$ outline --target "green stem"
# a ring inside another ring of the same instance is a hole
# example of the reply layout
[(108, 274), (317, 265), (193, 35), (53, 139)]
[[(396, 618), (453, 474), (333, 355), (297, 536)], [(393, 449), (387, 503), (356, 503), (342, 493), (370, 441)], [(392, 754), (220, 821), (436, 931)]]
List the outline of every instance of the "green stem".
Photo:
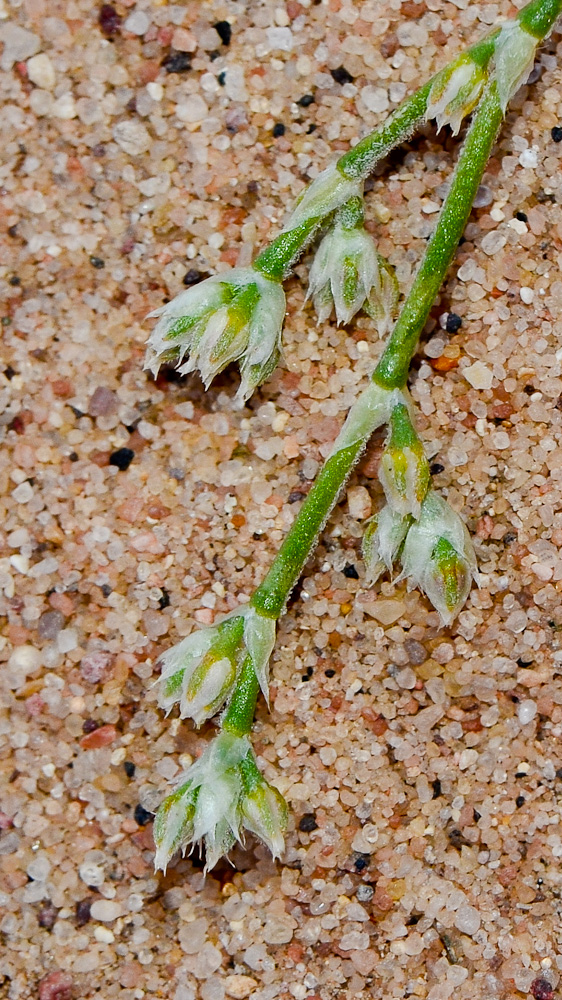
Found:
[[(456, 168), (449, 193), (400, 317), (370, 383), (353, 406), (329, 456), (264, 580), (254, 593), (251, 603), (258, 612), (268, 617), (279, 618), (320, 533), (373, 430), (388, 419), (373, 393), (379, 386), (391, 391), (406, 385), (411, 358), (428, 315), (459, 242), (503, 116), (495, 82), (489, 86), (476, 111)], [(386, 123), (338, 160), (337, 166), (345, 179), (362, 179), (371, 172), (376, 162), (411, 134), (424, 116), (434, 78), (401, 105)], [(257, 259), (254, 266), (276, 281), (282, 279), (325, 217), (317, 216), (282, 234)], [(259, 686), (250, 660), (246, 657), (234, 695), (221, 723), (223, 729), (239, 736), (250, 734)], [(562, 11), (562, 0), (534, 0), (517, 15), (521, 26), (538, 37), (546, 35)], [(475, 62), (485, 66), (493, 54), (498, 29), (467, 51)], [(400, 410), (394, 417), (404, 416)]]
[(491, 82), (476, 111), (460, 155), (448, 195), (444, 203), (435, 229), (393, 332), (373, 375), (373, 381), (390, 389), (403, 387), (407, 381), (411, 358), (445, 275), (451, 263), (463, 232), (492, 147), (503, 117), (495, 82)]
[(556, 21), (562, 13), (562, 4), (561, 0), (533, 0), (523, 8), (518, 15), (517, 19), (521, 27), (538, 39), (541, 40), (547, 36)]
[[(367, 178), (379, 161), (384, 158), (397, 146), (409, 139), (424, 120), (430, 94), (433, 86), (448, 70), (450, 63), (413, 94), (407, 97), (385, 122), (337, 160), (337, 168), (343, 179), (361, 181)], [(330, 213), (324, 213), (309, 219), (292, 229), (281, 233), (275, 240), (258, 255), (253, 266), (273, 280), (281, 281), (287, 276), (295, 262)], [(479, 66), (486, 67), (492, 57), (499, 28), (468, 49), (467, 53)]]
[(282, 614), (289, 596), (301, 573), (311, 551), (352, 470), (374, 429), (384, 423), (387, 417), (385, 402), (376, 386), (370, 384), (364, 391), (349, 412), (347, 419), (315, 483), (303, 504), (267, 575), (252, 597), (251, 603), (259, 613), (269, 617), (277, 618)]
[(259, 692), (259, 683), (253, 668), (251, 659), (248, 655), (244, 661), (231, 701), (221, 720), (221, 729), (237, 736), (244, 736), (250, 734), (252, 727), (256, 703)]

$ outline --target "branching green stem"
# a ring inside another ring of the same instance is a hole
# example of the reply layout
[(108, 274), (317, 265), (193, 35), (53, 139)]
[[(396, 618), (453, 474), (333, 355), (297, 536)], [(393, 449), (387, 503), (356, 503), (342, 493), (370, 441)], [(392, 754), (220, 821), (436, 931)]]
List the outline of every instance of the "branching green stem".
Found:
[[(433, 303), (454, 256), (468, 218), (503, 116), (496, 85), (492, 79), (485, 92), (475, 113), (458, 161), (449, 192), (444, 203), (435, 229), (395, 327), (368, 386), (353, 406), (328, 458), (265, 578), (252, 597), (251, 603), (260, 614), (277, 619), (281, 614), (323, 527), (336, 503), (347, 480), (374, 430), (383, 421), (370, 395), (375, 386), (394, 391), (406, 385), (411, 359)], [(337, 167), (345, 178), (366, 178), (377, 161), (410, 135), (424, 117), (434, 77), (401, 105), (385, 123), (338, 160)], [(303, 225), (280, 235), (257, 259), (254, 266), (280, 281), (325, 218), (318, 216)], [(223, 728), (240, 735), (249, 733), (259, 688), (250, 664), (245, 663), (232, 701), (222, 721)], [(538, 38), (544, 38), (562, 12), (562, 0), (533, 0), (517, 15), (521, 26)], [(468, 50), (471, 59), (483, 66), (490, 61), (500, 28)]]

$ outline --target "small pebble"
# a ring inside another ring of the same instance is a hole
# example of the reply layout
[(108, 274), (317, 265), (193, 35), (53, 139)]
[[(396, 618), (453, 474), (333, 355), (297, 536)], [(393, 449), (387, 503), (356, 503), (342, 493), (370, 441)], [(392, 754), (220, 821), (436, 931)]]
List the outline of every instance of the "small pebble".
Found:
[(134, 818), (136, 823), (140, 826), (146, 826), (154, 817), (154, 813), (147, 810), (139, 803), (135, 806), (134, 814)]
[(80, 744), (83, 749), (98, 749), (110, 745), (117, 737), (115, 726), (108, 724), (95, 729), (92, 733), (86, 735), (80, 740)]
[(39, 984), (38, 992), (39, 1000), (72, 1000), (73, 994), (73, 980), (70, 974), (61, 970), (54, 970), (42, 979)]
[(357, 486), (349, 489), (347, 494), (349, 513), (351, 517), (360, 520), (368, 518), (371, 514), (372, 506), (371, 496), (366, 488), (361, 486)]
[(41, 639), (54, 640), (64, 625), (64, 617), (60, 611), (50, 611), (43, 614), (38, 621), (37, 628), (38, 635)]
[(102, 32), (106, 38), (113, 38), (119, 33), (122, 23), (122, 19), (112, 4), (103, 4), (100, 9), (98, 17), (98, 22)]
[(519, 162), (523, 168), (535, 169), (538, 164), (538, 151), (534, 148), (527, 148), (519, 155)]
[(52, 90), (55, 86), (56, 78), (52, 62), (46, 53), (39, 53), (28, 60), (27, 65), (28, 78), (37, 86), (48, 91)]
[(520, 288), (520, 296), (522, 301), (526, 304), (531, 304), (534, 299), (534, 291), (529, 287), (524, 286)]
[(35, 55), (40, 47), (40, 39), (33, 33), (15, 23), (12, 18), (0, 23), (0, 40), (4, 46), (2, 55), (0, 59), (0, 70), (9, 71), (15, 63), (22, 62)]
[(374, 894), (374, 890), (372, 886), (368, 884), (360, 884), (356, 891), (356, 897), (359, 902), (363, 903), (368, 902), (372, 900)]
[(336, 83), (343, 85), (347, 83), (353, 83), (354, 78), (345, 67), (342, 65), (337, 68), (329, 71), (330, 73)]
[(462, 904), (455, 913), (455, 918), (454, 923), (456, 928), (462, 933), (472, 936), (479, 930), (481, 922), (480, 914), (476, 908), (469, 904)]
[(315, 813), (305, 813), (301, 818), (298, 825), (299, 830), (303, 832), (311, 832), (317, 829), (318, 825), (316, 821)]
[(223, 45), (228, 46), (230, 45), (232, 34), (232, 28), (230, 22), (223, 20), (215, 23), (213, 26), (218, 35)]
[(91, 908), (92, 900), (88, 898), (77, 902), (75, 908), (75, 917), (77, 926), (84, 926), (91, 918)]
[(129, 467), (135, 456), (135, 452), (131, 448), (122, 447), (111, 453), (109, 459), (109, 464), (116, 467), (121, 471), (126, 471)]
[(111, 944), (115, 941), (115, 937), (113, 933), (109, 928), (103, 926), (99, 926), (94, 929), (94, 936), (96, 940), (100, 943)]
[(531, 699), (525, 699), (519, 703), (517, 710), (518, 719), (521, 725), (525, 725), (533, 721), (537, 713), (537, 703)]
[(37, 919), (39, 926), (47, 930), (52, 930), (56, 922), (59, 910), (49, 901), (47, 901), (38, 912)]
[(420, 665), (425, 662), (429, 654), (423, 645), (415, 639), (406, 638), (403, 643), (405, 651), (411, 664), (414, 665)]
[(112, 900), (102, 899), (94, 901), (91, 906), (91, 915), (92, 919), (102, 922), (112, 922), (119, 918), (123, 913), (123, 909), (120, 903)]
[(558, 143), (562, 142), (562, 127), (558, 126), (554, 126), (551, 130), (551, 137), (554, 142)]
[(116, 124), (113, 129), (113, 137), (116, 143), (128, 154), (133, 156), (140, 155), (148, 151), (152, 142), (151, 137), (147, 129), (142, 123), (132, 120), (125, 120)]
[(257, 988), (258, 984), (256, 980), (249, 976), (233, 974), (226, 977), (224, 984), (226, 995), (237, 1000), (245, 1000)]
[(471, 365), (463, 369), (462, 373), (465, 379), (476, 389), (482, 390), (491, 388), (493, 380), (493, 372), (480, 361), (476, 361)]
[(135, 35), (140, 36), (145, 34), (150, 26), (150, 19), (147, 13), (141, 10), (135, 10), (127, 17), (123, 24), (123, 29)]
[(191, 57), (187, 52), (181, 51), (172, 51), (164, 58), (161, 65), (168, 74), (178, 74), (186, 72), (191, 69)]
[(114, 657), (110, 652), (98, 651), (86, 655), (80, 662), (80, 672), (82, 677), (87, 683), (96, 684), (109, 677)]

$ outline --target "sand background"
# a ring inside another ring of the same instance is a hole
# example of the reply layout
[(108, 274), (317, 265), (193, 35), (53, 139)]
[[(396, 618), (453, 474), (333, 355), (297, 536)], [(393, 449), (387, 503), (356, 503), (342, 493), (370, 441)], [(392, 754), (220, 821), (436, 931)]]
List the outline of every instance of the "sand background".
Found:
[[(0, 997), (51, 1000), (165, 997), (174, 1000), (384, 998), (552, 998), (562, 967), (561, 895), (562, 689), (562, 485), (561, 374), (562, 150), (550, 131), (562, 124), (562, 48), (557, 34), (544, 46), (533, 80), (515, 99), (493, 155), (463, 242), (416, 359), (412, 385), (436, 486), (465, 517), (474, 536), (483, 580), (452, 628), (444, 630), (425, 599), (387, 581), (365, 590), (360, 548), (363, 521), (382, 501), (375, 474), (382, 438), (376, 437), (331, 520), (280, 629), (273, 661), (272, 712), (260, 707), (254, 741), (260, 762), (291, 803), (286, 858), (276, 865), (252, 839), (205, 879), (198, 858), (178, 862), (164, 876), (152, 874), (151, 814), (180, 770), (205, 747), (213, 727), (196, 732), (156, 708), (157, 659), (166, 646), (249, 598), (273, 556), (381, 346), (365, 318), (344, 329), (317, 324), (306, 298), (306, 262), (289, 281), (284, 365), (242, 411), (233, 407), (238, 374), (228, 370), (205, 395), (198, 378), (162, 373), (156, 382), (142, 370), (147, 313), (200, 276), (249, 260), (275, 234), (302, 186), (445, 62), (514, 9), (507, 3), (376, 0), (309, 2), (116, 2), (112, 12), (84, 0), (4, 0), (0, 5), (2, 324), (0, 421), (3, 437), (0, 579), (1, 590)], [(406, 290), (443, 198), (459, 143), (430, 126), (375, 173), (367, 198), (369, 227)], [(443, 329), (451, 312), (463, 320), (456, 335)]]

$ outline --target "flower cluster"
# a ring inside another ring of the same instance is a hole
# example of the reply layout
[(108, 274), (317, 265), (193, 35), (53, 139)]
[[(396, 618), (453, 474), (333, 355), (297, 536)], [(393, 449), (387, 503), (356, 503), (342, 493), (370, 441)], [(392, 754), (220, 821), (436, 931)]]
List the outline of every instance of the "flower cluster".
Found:
[(438, 494), (431, 490), (429, 469), (422, 444), (410, 420), (408, 399), (394, 405), (390, 418), (390, 430), (379, 468), (379, 478), (383, 486), (387, 503), (367, 524), (363, 540), (363, 553), (369, 580), (373, 583), (398, 561), (402, 568), (399, 579), (407, 579), (409, 590), (418, 587), (424, 592), (438, 612), (444, 624), (450, 625), (466, 600), (473, 578), (477, 578), (475, 555), (469, 533), (461, 518)]
[(146, 367), (156, 374), (163, 362), (175, 363), (182, 375), (198, 369), (207, 389), (214, 377), (230, 363), (240, 361), (241, 383), (237, 398), (242, 403), (271, 375), (279, 360), (282, 325), (285, 313), (285, 297), (281, 284), (268, 278), (255, 268), (235, 268), (223, 274), (214, 275), (181, 293), (170, 302), (148, 315), (160, 318), (148, 341)]
[(397, 307), (399, 291), (394, 272), (390, 265), (377, 251), (371, 237), (364, 228), (363, 199), (356, 195), (340, 209), (333, 225), (320, 243), (310, 270), (308, 296), (312, 297), (320, 323), (328, 318), (334, 306), (338, 323), (349, 323), (355, 314), (363, 307), (374, 320), (382, 337), (389, 329)]
[(165, 871), (173, 855), (180, 850), (184, 854), (189, 847), (197, 843), (204, 845), (206, 853), (206, 871), (212, 869), (220, 858), (229, 852), (237, 841), (242, 842), (243, 830), (248, 830), (265, 842), (274, 857), (280, 857), (284, 848), (284, 834), (287, 823), (287, 806), (281, 794), (264, 779), (257, 765), (248, 737), (222, 732), (210, 744), (201, 756), (182, 777), (176, 790), (166, 798), (159, 808), (154, 822), (154, 838), (156, 845), (155, 868)]
[(275, 620), (261, 615), (249, 605), (234, 612), (216, 625), (196, 631), (165, 652), (161, 659), (161, 675), (159, 681), (159, 706), (169, 713), (174, 704), (179, 703), (181, 718), (192, 718), (198, 726), (215, 715), (229, 702), (245, 659), (249, 657), (263, 693), (268, 699), (268, 664), (275, 640)]

